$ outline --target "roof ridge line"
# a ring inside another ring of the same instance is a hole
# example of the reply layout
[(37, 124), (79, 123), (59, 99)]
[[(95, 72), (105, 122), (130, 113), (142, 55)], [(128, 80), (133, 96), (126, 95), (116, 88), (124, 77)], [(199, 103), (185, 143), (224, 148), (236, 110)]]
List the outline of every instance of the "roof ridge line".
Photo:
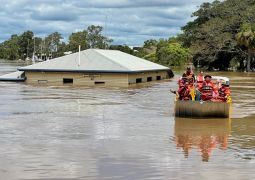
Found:
[[(98, 54), (99, 54), (112, 62), (119, 65), (121, 67), (127, 70), (132, 71), (132, 70), (120, 64), (120, 63), (117, 62), (112, 60), (112, 59), (109, 58), (100, 52), (99, 52), (100, 50), (102, 50), (102, 49), (92, 49), (99, 53)], [(114, 50), (118, 52), (120, 51)], [(98, 50), (99, 50), (99, 51)], [(121, 52), (121, 51), (120, 52)]]

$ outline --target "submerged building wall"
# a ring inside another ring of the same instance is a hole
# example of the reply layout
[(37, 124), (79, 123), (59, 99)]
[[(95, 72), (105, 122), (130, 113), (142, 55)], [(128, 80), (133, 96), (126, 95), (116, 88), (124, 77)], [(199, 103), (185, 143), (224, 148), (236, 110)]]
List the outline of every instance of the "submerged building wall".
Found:
[(128, 74), (128, 80), (129, 84), (142, 83), (153, 81), (161, 80), (171, 78), (168, 75), (167, 71), (156, 71), (152, 72), (147, 72), (131, 74)]
[(60, 86), (63, 85), (68, 85), (87, 86), (101, 85), (108, 86), (118, 86), (122, 87), (123, 86), (127, 86), (128, 82), (127, 74), (96, 74), (82, 73), (62, 72), (26, 72), (25, 74), (27, 79), (26, 82), (28, 84), (39, 84), (43, 85), (44, 84)]
[(153, 81), (160, 80), (168, 78), (168, 76), (167, 71), (151, 72), (147, 72), (131, 74), (109, 73), (87, 73), (65, 72), (31, 72), (27, 71), (29, 72), (25, 72), (26, 79), (26, 83), (29, 84), (52, 85), (60, 86), (63, 85), (89, 86), (93, 86), (97, 85), (106, 86), (127, 87), (131, 84), (142, 83)]

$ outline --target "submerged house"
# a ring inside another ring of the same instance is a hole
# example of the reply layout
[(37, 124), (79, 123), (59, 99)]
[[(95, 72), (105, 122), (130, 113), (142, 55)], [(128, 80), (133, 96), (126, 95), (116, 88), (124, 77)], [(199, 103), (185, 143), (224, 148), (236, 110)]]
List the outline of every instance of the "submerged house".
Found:
[(169, 68), (128, 54), (120, 51), (113, 50), (89, 49), (83, 51), (46, 61), (34, 64), (29, 66), (18, 68), (19, 71), (24, 71), (24, 75), (26, 78), (26, 83), (31, 84), (39, 84), (60, 85), (67, 84), (91, 86), (97, 85), (114, 86), (126, 87), (131, 84), (160, 80), (172, 77), (172, 72)]

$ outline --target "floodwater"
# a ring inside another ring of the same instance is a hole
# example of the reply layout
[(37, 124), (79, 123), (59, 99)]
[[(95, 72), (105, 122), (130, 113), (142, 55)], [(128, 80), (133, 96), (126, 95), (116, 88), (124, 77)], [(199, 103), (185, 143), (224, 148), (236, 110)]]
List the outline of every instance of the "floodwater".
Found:
[[(176, 81), (181, 72), (176, 72), (176, 77), (172, 80), (143, 85), (126, 89), (97, 87), (93, 88), (79, 87), (55, 87), (33, 86), (17, 83), (0, 82), (0, 178), (5, 180), (14, 179), (107, 179), (197, 179), (255, 179), (254, 169), (255, 163), (255, 74), (223, 72), (218, 72), (213, 74), (229, 76), (231, 80), (233, 103), (231, 119), (189, 119), (175, 118), (173, 112), (173, 94), (168, 93), (170, 88), (177, 88)], [(13, 71), (24, 63), (13, 63), (1, 61), (0, 66), (0, 75)]]

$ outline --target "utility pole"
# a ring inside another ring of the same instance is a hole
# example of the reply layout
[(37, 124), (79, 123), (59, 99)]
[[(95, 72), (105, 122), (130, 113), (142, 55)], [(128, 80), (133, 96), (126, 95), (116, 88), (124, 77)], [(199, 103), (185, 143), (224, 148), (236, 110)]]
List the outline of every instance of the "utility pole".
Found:
[(40, 59), (42, 60), (42, 48), (43, 46), (41, 41), (41, 55)]
[(29, 40), (28, 38), (27, 50), (27, 55), (26, 59), (28, 59), (28, 55), (29, 45)]
[[(105, 21), (105, 38), (107, 38), (107, 22), (108, 16), (106, 14)], [(105, 43), (104, 47), (105, 45), (104, 49), (108, 48), (107, 47), (106, 42), (103, 43)]]
[(78, 62), (78, 66), (80, 66), (80, 56), (81, 46), (79, 44), (79, 53)]

